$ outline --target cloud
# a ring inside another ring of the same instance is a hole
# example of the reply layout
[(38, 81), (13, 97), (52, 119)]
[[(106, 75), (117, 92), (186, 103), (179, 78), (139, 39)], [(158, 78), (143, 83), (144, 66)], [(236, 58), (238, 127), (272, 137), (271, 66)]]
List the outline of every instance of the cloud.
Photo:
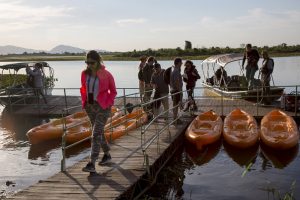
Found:
[(142, 24), (146, 22), (146, 19), (142, 18), (138, 18), (136, 19), (123, 19), (117, 20), (115, 21), (117, 25), (121, 27), (125, 27), (129, 25), (140, 24)]
[(0, 1), (0, 29), (4, 31), (10, 31), (26, 29), (35, 27), (40, 25), (44, 23), (48, 20), (55, 18), (70, 16), (68, 13), (74, 8), (61, 6), (57, 7), (50, 6), (38, 7), (33, 7), (26, 5), (24, 5), (23, 1)]
[(247, 14), (242, 16), (238, 16), (232, 19), (225, 20), (221, 20), (207, 16), (203, 17), (200, 21), (200, 25), (209, 28), (209, 27), (214, 28), (225, 29), (223, 28), (230, 29), (252, 29), (256, 30), (267, 29), (277, 29), (289, 27), (298, 27), (300, 22), (300, 11), (290, 11), (274, 12), (265, 10), (261, 8), (257, 8), (250, 10), (248, 10)]
[[(207, 16), (201, 18), (198, 23), (199, 29), (194, 31), (202, 31), (199, 40), (211, 41), (211, 45), (223, 45), (221, 46), (234, 45), (238, 47), (239, 43), (252, 42), (258, 44), (262, 44), (275, 45), (283, 42), (290, 43), (299, 43), (300, 25), (300, 11), (296, 10), (285, 10), (276, 12), (260, 8), (254, 8), (256, 9), (249, 10), (243, 15), (237, 16), (230, 19), (220, 19), (215, 17)], [(213, 42), (210, 38), (214, 38)]]

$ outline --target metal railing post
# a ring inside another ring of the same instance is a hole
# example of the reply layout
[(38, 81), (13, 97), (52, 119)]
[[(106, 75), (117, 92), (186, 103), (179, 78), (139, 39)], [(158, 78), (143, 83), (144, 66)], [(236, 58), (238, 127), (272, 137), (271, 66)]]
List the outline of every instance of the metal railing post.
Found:
[(123, 100), (124, 112), (125, 116), (127, 114), (126, 107), (126, 91), (124, 87), (123, 89)]
[(295, 103), (295, 116), (297, 116), (298, 106), (298, 88), (296, 84), (296, 90)]
[(223, 94), (222, 92), (221, 99), (221, 116), (224, 116), (224, 103), (223, 100), (224, 102)]
[(64, 172), (66, 171), (65, 153), (66, 143), (65, 138), (67, 129), (66, 128), (66, 123), (64, 110), (62, 115), (63, 129), (62, 144), (62, 154), (61, 167), (61, 171)]
[(68, 107), (67, 101), (66, 90), (66, 89), (67, 88), (64, 88), (64, 93), (65, 105), (66, 111)]
[(149, 162), (149, 157), (145, 152), (145, 156), (144, 154), (145, 158), (146, 164), (146, 170), (148, 174), (149, 175), (150, 175), (150, 171)]
[(256, 87), (257, 92), (257, 96), (256, 109), (256, 116), (258, 116), (258, 108), (259, 98), (258, 91), (258, 87)]

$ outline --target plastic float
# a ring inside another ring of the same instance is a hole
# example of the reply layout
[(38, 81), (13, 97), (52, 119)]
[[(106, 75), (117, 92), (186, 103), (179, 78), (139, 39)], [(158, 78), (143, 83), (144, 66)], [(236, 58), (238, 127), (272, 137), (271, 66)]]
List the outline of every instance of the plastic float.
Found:
[(212, 111), (208, 111), (208, 112), (203, 113), (196, 117), (191, 123), (187, 129), (185, 133), (185, 135), (188, 141), (196, 145), (197, 149), (201, 150), (203, 146), (213, 143), (220, 139), (222, 132), (223, 122), (221, 118), (216, 113)]
[(297, 125), (293, 118), (287, 115), (285, 112), (275, 109), (270, 112), (266, 115), (263, 118), (261, 122), (261, 136), (260, 136), (263, 143), (268, 146), (275, 149), (288, 149), (293, 147), (297, 145), (299, 140), (299, 133)]
[[(141, 109), (137, 109), (139, 110), (136, 110), (131, 113), (125, 115), (114, 120), (110, 123), (106, 124), (105, 129), (105, 136), (108, 141), (111, 141), (116, 139), (122, 136), (128, 132), (138, 127), (147, 122), (147, 114)], [(67, 132), (65, 139), (67, 143), (74, 143), (90, 136), (91, 136), (91, 128), (89, 124), (83, 124), (82, 126), (78, 126), (70, 129)]]
[[(63, 124), (65, 120), (65, 122), (67, 127), (71, 127), (75, 125), (75, 124), (82, 123), (80, 129), (84, 129), (85, 127), (89, 126), (90, 122), (88, 117), (85, 111), (80, 111), (82, 112), (77, 112), (68, 116), (64, 118), (58, 119), (56, 119), (48, 123), (37, 126), (29, 130), (26, 134), (31, 144), (37, 144), (45, 141), (57, 139), (61, 139), (61, 138), (63, 134)], [(121, 116), (121, 112), (116, 107), (112, 107), (112, 115), (113, 116), (108, 119), (108, 123), (109, 123), (114, 120)]]
[(236, 109), (235, 109), (225, 117), (224, 122), (223, 132), (224, 140), (231, 145), (240, 148), (247, 148), (254, 145), (258, 142), (259, 137), (259, 133), (257, 123), (253, 116), (242, 110), (238, 108)]

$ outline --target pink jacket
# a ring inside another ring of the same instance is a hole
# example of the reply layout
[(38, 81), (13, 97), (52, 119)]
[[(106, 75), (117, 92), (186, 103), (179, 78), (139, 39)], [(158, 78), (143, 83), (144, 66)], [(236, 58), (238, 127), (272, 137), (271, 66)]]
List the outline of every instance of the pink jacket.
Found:
[[(99, 94), (98, 92), (97, 100), (100, 106), (104, 109), (108, 108), (114, 104), (114, 100), (117, 94), (114, 79), (110, 72), (105, 69), (105, 65), (104, 67), (103, 65), (101, 69), (97, 71), (97, 75), (99, 80)], [(87, 76), (83, 71), (81, 74), (81, 86), (80, 90), (82, 101), (82, 107), (84, 108), (87, 102), (87, 96), (86, 77)]]

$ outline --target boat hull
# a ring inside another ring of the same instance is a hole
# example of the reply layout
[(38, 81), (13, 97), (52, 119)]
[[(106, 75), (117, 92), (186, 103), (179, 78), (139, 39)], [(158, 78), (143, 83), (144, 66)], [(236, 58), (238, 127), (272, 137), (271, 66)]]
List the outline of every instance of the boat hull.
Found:
[(240, 148), (246, 148), (250, 147), (254, 145), (258, 142), (259, 137), (258, 126), (256, 121), (253, 116), (242, 110), (237, 108), (227, 115), (224, 120), (223, 132), (224, 140), (231, 145)]
[[(66, 127), (71, 127), (67, 129), (67, 132), (79, 132), (87, 134), (88, 130), (90, 130), (90, 122), (88, 117), (85, 111), (80, 111), (82, 112), (77, 112), (66, 117), (65, 118), (57, 119), (45, 124), (37, 126), (29, 130), (26, 134), (30, 143), (32, 144), (36, 144), (51, 140), (60, 139), (63, 135), (64, 131), (63, 128), (63, 124), (66, 123)], [(115, 108), (113, 106), (112, 111), (112, 117), (108, 119), (110, 120), (114, 120), (120, 116), (121, 112)]]
[[(104, 130), (105, 128), (105, 137), (107, 141), (111, 141), (115, 140), (124, 135), (130, 131), (138, 127), (139, 127), (147, 121), (147, 115), (144, 111), (140, 110), (137, 110), (124, 116), (116, 118), (109, 123), (106, 124)], [(82, 124), (84, 125), (79, 126), (72, 130), (68, 130), (65, 139), (68, 144), (74, 143), (78, 141), (82, 140), (92, 135), (92, 131), (90, 126), (86, 124)]]
[(289, 149), (297, 145), (299, 140), (299, 133), (297, 125), (293, 118), (289, 116), (285, 113), (282, 111), (274, 109), (266, 115), (263, 118), (261, 122), (261, 141), (266, 145), (272, 148), (277, 149)]
[[(263, 96), (263, 91), (261, 88), (257, 89), (249, 90), (229, 91), (219, 87), (215, 87), (211, 85), (204, 83), (201, 84), (205, 87), (205, 89), (204, 93), (209, 96), (222, 96), (226, 98), (230, 98), (243, 99), (253, 102), (262, 101), (264, 101), (266, 97)], [(271, 101), (275, 101), (279, 99), (282, 95), (284, 90), (284, 88), (278, 87), (271, 87), (270, 90), (270, 95), (268, 96), (268, 100)]]
[(196, 145), (197, 149), (200, 150), (206, 145), (211, 144), (219, 140), (221, 136), (223, 124), (222, 119), (216, 113), (212, 111), (208, 111), (208, 112), (203, 113), (196, 117), (191, 123), (187, 129), (185, 133), (186, 139), (191, 143), (195, 145)]

